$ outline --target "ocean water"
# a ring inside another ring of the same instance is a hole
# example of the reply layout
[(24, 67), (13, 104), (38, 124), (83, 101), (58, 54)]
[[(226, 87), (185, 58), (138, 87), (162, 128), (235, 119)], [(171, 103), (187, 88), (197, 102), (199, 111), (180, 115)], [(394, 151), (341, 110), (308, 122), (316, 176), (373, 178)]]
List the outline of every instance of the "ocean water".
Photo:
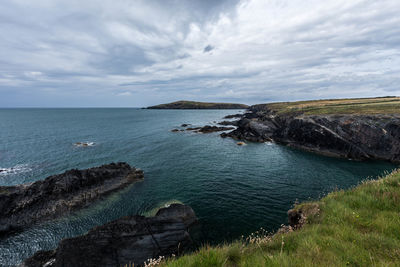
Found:
[[(270, 143), (251, 143), (239, 147), (233, 139), (221, 139), (218, 133), (202, 134), (187, 132), (174, 133), (170, 131), (184, 123), (200, 126), (221, 121), (223, 116), (244, 111), (230, 110), (154, 110), (132, 109), (0, 109), (0, 170), (0, 185), (12, 185), (36, 181), (72, 168), (86, 168), (112, 162), (123, 161), (144, 170), (145, 174), (144, 180), (95, 204), (91, 207), (55, 221), (33, 226), (25, 231), (0, 240), (0, 266), (14, 265), (41, 249), (54, 249), (61, 239), (82, 234), (94, 227), (126, 215), (147, 214), (167, 203), (177, 201), (190, 205), (199, 217), (199, 231), (196, 240), (198, 244), (208, 243), (213, 244), (246, 236), (262, 227), (272, 232), (287, 221), (287, 212), (296, 200), (301, 201), (318, 198), (335, 189), (348, 188), (367, 178), (374, 178), (397, 166), (384, 162), (360, 162), (324, 157)], [(92, 146), (76, 147), (75, 142), (93, 142)]]

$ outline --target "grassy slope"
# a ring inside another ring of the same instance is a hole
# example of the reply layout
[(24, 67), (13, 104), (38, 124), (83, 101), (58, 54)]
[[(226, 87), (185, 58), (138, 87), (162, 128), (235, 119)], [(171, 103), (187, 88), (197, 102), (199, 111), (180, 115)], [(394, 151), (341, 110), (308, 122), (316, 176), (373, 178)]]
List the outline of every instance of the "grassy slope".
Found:
[(248, 106), (243, 104), (229, 103), (213, 103), (205, 102), (185, 101), (179, 101), (175, 102), (148, 107), (150, 109), (244, 109), (248, 108)]
[(367, 181), (351, 190), (333, 192), (319, 201), (301, 204), (295, 208), (303, 208), (319, 206), (320, 210), (317, 215), (309, 216), (306, 224), (302, 229), (282, 234), (277, 234), (271, 237), (261, 235), (258, 239), (252, 238), (252, 242), (242, 241), (217, 247), (204, 247), (195, 253), (162, 263), (162, 266), (208, 266), (319, 266), (400, 266), (400, 171), (397, 171), (381, 179), (373, 181)]
[(285, 102), (255, 105), (261, 107), (265, 107), (273, 110), (280, 114), (302, 113), (307, 115), (328, 114), (400, 114), (400, 97), (383, 97), (379, 98), (370, 98), (348, 99), (317, 100), (311, 101)]

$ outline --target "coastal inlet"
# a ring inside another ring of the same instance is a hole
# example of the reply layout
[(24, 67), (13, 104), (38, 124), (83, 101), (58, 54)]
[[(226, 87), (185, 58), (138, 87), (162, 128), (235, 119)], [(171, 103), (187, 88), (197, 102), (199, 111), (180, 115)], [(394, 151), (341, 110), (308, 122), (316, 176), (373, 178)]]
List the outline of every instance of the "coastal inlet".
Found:
[[(61, 239), (86, 234), (89, 229), (129, 215), (144, 214), (167, 203), (178, 201), (192, 207), (199, 221), (198, 244), (207, 243), (213, 244), (246, 236), (262, 227), (269, 231), (274, 231), (287, 221), (287, 212), (296, 200), (300, 201), (317, 198), (337, 188), (348, 188), (369, 177), (373, 178), (397, 167), (391, 163), (371, 161), (361, 162), (325, 157), (275, 144), (246, 142), (246, 146), (237, 146), (237, 141), (230, 138), (219, 138), (219, 132), (206, 134), (192, 133), (172, 133), (171, 129), (178, 128), (183, 124), (193, 124), (189, 127), (216, 126), (227, 115), (241, 113), (245, 110), (173, 110), (106, 109), (1, 109), (0, 114), (1, 129), (8, 129), (0, 132), (0, 169), (16, 169), (0, 177), (0, 185), (9, 186), (32, 182), (72, 169), (84, 169), (114, 162), (124, 162), (144, 170), (145, 180), (109, 196), (89, 207), (58, 219), (37, 224), (16, 234), (0, 240), (0, 266), (14, 266), (40, 250), (54, 250)], [(74, 142), (96, 142), (95, 146), (83, 148), (74, 146)]]

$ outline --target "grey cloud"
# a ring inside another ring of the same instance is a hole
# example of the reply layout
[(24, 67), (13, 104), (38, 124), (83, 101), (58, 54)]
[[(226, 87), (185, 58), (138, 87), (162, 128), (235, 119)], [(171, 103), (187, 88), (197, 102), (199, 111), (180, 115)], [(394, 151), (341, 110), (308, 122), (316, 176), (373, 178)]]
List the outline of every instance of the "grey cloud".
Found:
[[(4, 2), (0, 11), (0, 93), (3, 97), (0, 106), (13, 105), (29, 106), (36, 105), (55, 106), (84, 105), (85, 101), (94, 106), (123, 105), (142, 106), (172, 100), (188, 98), (213, 101), (221, 100), (254, 103), (264, 101), (290, 100), (313, 98), (399, 94), (400, 50), (400, 2), (393, 0), (348, 2), (344, 0), (330, 0), (322, 2), (314, 0), (300, 1), (283, 1), (280, 5), (275, 1), (251, 0), (234, 1), (190, 0), (124, 1), (120, 0), (88, 1), (24, 1), (17, 0)], [(82, 99), (76, 99), (75, 95), (82, 95)]]
[(203, 50), (204, 53), (206, 53), (211, 51), (215, 48), (213, 46), (209, 45), (207, 45)]

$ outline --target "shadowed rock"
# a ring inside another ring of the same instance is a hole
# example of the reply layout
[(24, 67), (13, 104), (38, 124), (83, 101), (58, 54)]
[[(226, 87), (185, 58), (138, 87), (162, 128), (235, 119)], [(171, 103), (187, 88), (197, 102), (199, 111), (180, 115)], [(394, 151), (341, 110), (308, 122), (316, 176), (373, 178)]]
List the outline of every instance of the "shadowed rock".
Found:
[(207, 126), (200, 127), (188, 128), (185, 130), (192, 131), (203, 133), (208, 133), (222, 131), (232, 130), (236, 128), (232, 127), (222, 127), (206, 125)]
[(217, 124), (227, 126), (229, 125), (236, 126), (238, 125), (238, 121), (222, 121)]
[(141, 266), (149, 259), (154, 259), (160, 256), (166, 256), (177, 255), (181, 253), (190, 246), (192, 242), (188, 230), (197, 220), (194, 211), (188, 206), (180, 204), (173, 204), (168, 207), (160, 209), (154, 217), (145, 217), (137, 215), (124, 217), (101, 226), (91, 229), (87, 234), (73, 238), (64, 239), (59, 244), (58, 248), (53, 251), (41, 251), (36, 253), (30, 258), (24, 261), (20, 266), (29, 267), (43, 266), (48, 263), (48, 266), (66, 267), (93, 266), (111, 267), (128, 265), (137, 266)]
[(267, 108), (262, 109), (250, 107), (251, 113), (246, 113), (245, 117), (238, 121), (238, 128), (231, 132), (221, 134), (221, 137), (231, 137), (235, 139), (257, 142), (273, 141), (304, 150), (329, 156), (349, 158), (359, 160), (371, 159), (386, 160), (397, 163), (400, 162), (400, 115), (354, 115), (350, 114), (334, 115), (306, 115), (300, 114), (280, 115)]
[(234, 114), (225, 116), (224, 119), (241, 118), (245, 115), (243, 114), (239, 114), (241, 113), (237, 114)]
[(58, 175), (54, 175), (42, 180), (29, 184), (25, 184), (14, 186), (0, 186), (0, 234), (5, 235), (36, 223), (56, 218), (83, 207), (87, 206), (101, 197), (123, 188), (143, 178), (143, 171), (131, 167), (126, 163), (114, 163), (98, 167), (82, 170), (73, 169)]

